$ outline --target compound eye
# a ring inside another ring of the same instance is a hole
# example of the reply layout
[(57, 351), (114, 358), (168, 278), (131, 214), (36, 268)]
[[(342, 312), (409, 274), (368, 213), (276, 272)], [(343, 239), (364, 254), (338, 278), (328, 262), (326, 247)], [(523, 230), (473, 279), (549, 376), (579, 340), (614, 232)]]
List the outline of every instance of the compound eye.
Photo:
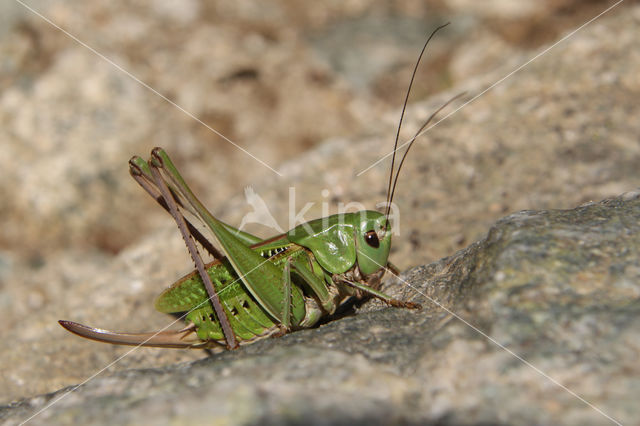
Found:
[(373, 230), (369, 230), (371, 231), (367, 231), (364, 237), (366, 243), (370, 246), (374, 248), (379, 248), (380, 243), (378, 237), (377, 233)]

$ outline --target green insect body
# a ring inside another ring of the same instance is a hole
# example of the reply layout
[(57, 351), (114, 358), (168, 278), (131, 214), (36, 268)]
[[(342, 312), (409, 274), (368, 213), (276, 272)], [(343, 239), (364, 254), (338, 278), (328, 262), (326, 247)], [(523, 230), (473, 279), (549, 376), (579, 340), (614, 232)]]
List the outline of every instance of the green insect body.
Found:
[[(95, 328), (69, 321), (58, 321), (64, 328), (83, 337), (113, 344), (187, 348), (222, 348), (233, 349), (256, 340), (314, 326), (322, 318), (333, 313), (350, 298), (375, 297), (394, 307), (420, 309), (418, 304), (394, 299), (378, 290), (386, 270), (398, 271), (388, 261), (391, 242), (389, 211), (402, 165), (416, 138), (440, 110), (460, 96), (458, 95), (447, 102), (430, 116), (409, 143), (394, 177), (394, 163), (402, 117), (396, 138), (387, 194), (387, 209), (385, 213), (367, 210), (351, 213), (338, 214), (301, 224), (286, 233), (265, 240), (237, 229), (216, 219), (195, 196), (163, 148), (154, 148), (148, 161), (136, 156), (129, 161), (131, 175), (141, 187), (169, 212), (177, 224), (196, 267), (195, 271), (183, 277), (159, 295), (155, 305), (160, 312), (175, 314), (182, 313), (187, 325), (182, 330), (145, 333), (120, 333)], [(220, 245), (219, 250), (185, 217), (197, 219), (210, 231)], [(196, 241), (215, 258), (213, 262), (205, 264), (196, 246)], [(419, 62), (434, 31), (425, 44), (419, 58)], [(407, 95), (411, 91), (412, 78)]]
[[(59, 321), (65, 328), (84, 337), (109, 343), (167, 347), (224, 347), (233, 348), (268, 336), (284, 334), (289, 331), (313, 326), (323, 317), (331, 314), (350, 297), (374, 296), (394, 306), (418, 309), (418, 304), (398, 301), (377, 290), (387, 267), (391, 238), (387, 215), (374, 211), (364, 211), (334, 215), (302, 224), (284, 234), (263, 240), (218, 221), (195, 197), (164, 150), (155, 148), (148, 163), (135, 156), (130, 162), (131, 175), (162, 205), (170, 211), (180, 226), (180, 221), (190, 225), (178, 211), (181, 209), (194, 215), (210, 229), (222, 247), (222, 254), (210, 248), (216, 260), (187, 275), (165, 290), (156, 300), (156, 308), (163, 313), (184, 313), (188, 326), (178, 332), (142, 333), (119, 333), (89, 327), (69, 321)], [(209, 242), (192, 227), (183, 234), (196, 264), (202, 261), (192, 241), (193, 237), (205, 246)], [(209, 279), (212, 290), (207, 289), (205, 278)]]
[[(290, 327), (294, 329), (312, 327), (325, 315), (333, 313), (337, 307), (350, 297), (356, 295), (358, 290), (333, 278), (350, 271), (349, 278), (354, 278), (356, 251), (354, 238), (345, 238), (347, 244), (339, 245), (334, 242), (341, 240), (334, 234), (340, 234), (345, 237), (352, 236), (355, 227), (353, 223), (360, 220), (361, 213), (341, 215), (335, 215), (299, 226), (288, 233), (250, 247), (262, 258), (267, 259), (283, 273), (285, 265), (288, 261), (293, 268), (290, 302)], [(266, 310), (241, 282), (229, 261), (225, 259), (207, 264), (207, 271), (220, 298), (223, 307), (240, 344), (251, 342), (263, 337), (281, 333), (283, 324), (274, 318), (284, 310), (284, 299), (280, 298), (280, 305), (275, 315)], [(190, 312), (185, 316), (186, 322), (194, 324), (199, 340), (224, 344), (223, 332), (210, 304), (206, 303), (209, 296), (198, 273), (194, 271), (176, 282), (159, 296), (155, 305), (157, 310), (164, 313)], [(390, 245), (390, 234), (378, 242), (380, 255), (366, 245), (361, 257), (365, 259), (378, 257), (382, 263), (386, 259)], [(364, 227), (374, 226), (383, 222), (384, 214), (368, 210), (365, 214)], [(325, 250), (328, 243), (333, 243), (336, 250), (330, 252)], [(378, 267), (366, 271), (371, 273), (379, 271)], [(308, 285), (308, 281), (313, 281), (314, 287)]]

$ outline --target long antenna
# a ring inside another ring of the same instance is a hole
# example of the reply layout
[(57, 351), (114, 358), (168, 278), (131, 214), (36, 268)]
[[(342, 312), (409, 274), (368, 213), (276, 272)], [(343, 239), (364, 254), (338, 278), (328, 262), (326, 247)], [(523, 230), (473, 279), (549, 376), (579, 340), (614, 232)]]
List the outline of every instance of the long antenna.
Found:
[(396, 153), (398, 145), (400, 133), (409, 97), (419, 64), (428, 44), (435, 34), (441, 29), (449, 25), (449, 22), (436, 28), (429, 36), (422, 49), (414, 68), (405, 98), (400, 118), (395, 140), (390, 172), (386, 201), (387, 207), (385, 215), (387, 217), (387, 221), (384, 228), (388, 228), (388, 217), (392, 195), (392, 186)]
[(390, 195), (387, 207), (386, 215), (388, 220), (388, 215), (390, 207), (395, 191), (399, 175), (404, 162), (410, 149), (418, 137), (427, 126), (434, 118), (439, 112), (455, 100), (466, 94), (466, 92), (463, 92), (455, 96), (450, 99), (441, 106), (434, 112), (431, 114), (425, 122), (415, 134), (409, 142), (406, 150), (403, 155), (398, 167), (393, 184)]

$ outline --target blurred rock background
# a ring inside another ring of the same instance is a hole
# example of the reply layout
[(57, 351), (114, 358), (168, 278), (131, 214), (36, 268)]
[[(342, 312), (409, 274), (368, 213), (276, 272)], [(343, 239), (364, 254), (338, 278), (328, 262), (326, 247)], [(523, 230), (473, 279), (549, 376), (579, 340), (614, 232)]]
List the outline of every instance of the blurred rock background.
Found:
[[(4, 326), (0, 363), (2, 370), (0, 401), (8, 401), (78, 383), (130, 350), (76, 339), (58, 326), (56, 319), (71, 319), (106, 328), (139, 331), (165, 327), (169, 318), (153, 311), (153, 299), (160, 290), (191, 269), (191, 262), (169, 217), (129, 179), (127, 161), (134, 154), (146, 156), (154, 145), (166, 148), (207, 206), (222, 219), (235, 224), (251, 209), (244, 201), (243, 187), (252, 185), (278, 218), (288, 215), (288, 187), (296, 187), (296, 209), (315, 201), (307, 219), (321, 215), (319, 201), (327, 200), (334, 210), (339, 202), (359, 201), (371, 206), (385, 198), (388, 161), (355, 179), (356, 173), (390, 151), (402, 101), (417, 54), (428, 33), (442, 22), (453, 22), (433, 40), (416, 79), (403, 138), (409, 138), (429, 113), (451, 96), (465, 90), (467, 101), (614, 2), (569, 0), (476, 2), (461, 0), (419, 1), (343, 1), (302, 4), (285, 1), (253, 2), (155, 1), (131, 3), (122, 1), (68, 2), (40, 0), (24, 3), (96, 51), (92, 52), (17, 2), (3, 2), (0, 17), (0, 317)], [(638, 105), (638, 7), (628, 0), (435, 128), (415, 147), (403, 173), (396, 199), (401, 208), (401, 233), (394, 243), (393, 261), (403, 268), (434, 261), (480, 238), (497, 218), (522, 209), (565, 208), (625, 192), (638, 186)], [(108, 371), (204, 358), (204, 353), (145, 349), (126, 356)], [(132, 78), (137, 78), (284, 175), (277, 175)], [(256, 226), (252, 230), (267, 237), (269, 230)], [(122, 70), (95, 54), (105, 55)]]

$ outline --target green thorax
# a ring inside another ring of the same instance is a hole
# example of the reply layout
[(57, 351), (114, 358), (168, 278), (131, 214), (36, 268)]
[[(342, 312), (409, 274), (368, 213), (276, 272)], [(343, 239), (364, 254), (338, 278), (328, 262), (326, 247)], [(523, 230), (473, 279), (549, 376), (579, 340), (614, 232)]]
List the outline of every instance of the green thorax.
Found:
[[(383, 214), (375, 211), (365, 210), (352, 213), (337, 214), (307, 222), (292, 229), (286, 235), (289, 241), (307, 248), (311, 250), (318, 262), (324, 269), (333, 274), (341, 274), (353, 267), (357, 261), (360, 271), (366, 275), (371, 274), (386, 266), (391, 243), (391, 231), (385, 229), (387, 220)], [(371, 245), (371, 240), (367, 242), (365, 236), (372, 231), (376, 233), (378, 243), (376, 247)]]

